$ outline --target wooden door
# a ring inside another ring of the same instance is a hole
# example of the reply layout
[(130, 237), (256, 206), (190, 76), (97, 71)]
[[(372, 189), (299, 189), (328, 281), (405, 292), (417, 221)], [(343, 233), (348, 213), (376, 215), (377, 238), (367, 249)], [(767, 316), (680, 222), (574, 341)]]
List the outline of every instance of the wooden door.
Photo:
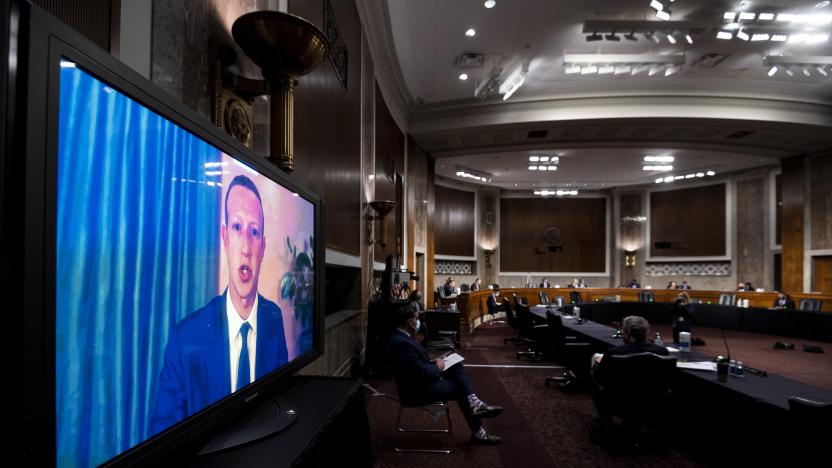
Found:
[(822, 257), (814, 257), (814, 275), (815, 279), (812, 291), (816, 291), (825, 294), (832, 294), (832, 256), (824, 256)]

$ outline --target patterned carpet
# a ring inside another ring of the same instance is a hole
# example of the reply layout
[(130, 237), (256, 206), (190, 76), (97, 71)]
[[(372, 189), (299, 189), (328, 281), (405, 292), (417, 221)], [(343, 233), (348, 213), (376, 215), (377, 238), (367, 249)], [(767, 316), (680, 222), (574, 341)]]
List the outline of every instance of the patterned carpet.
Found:
[[(532, 364), (525, 360), (518, 361), (514, 354), (519, 348), (503, 343), (503, 339), (514, 332), (502, 322), (496, 321), (481, 326), (471, 335), (464, 336), (461, 353), (465, 358), (466, 369), (480, 398), (489, 403), (502, 405), (506, 408), (502, 415), (486, 421), (487, 430), (504, 438), (501, 445), (485, 447), (467, 444), (470, 433), (456, 404), (451, 402), (453, 426), (452, 438), (445, 434), (397, 434), (398, 447), (446, 447), (452, 450), (451, 455), (394, 452), (393, 438), (398, 409), (395, 386), (389, 377), (379, 376), (367, 380), (370, 386), (388, 395), (371, 397), (371, 390), (366, 390), (368, 410), (378, 467), (475, 467), (528, 467), (547, 466), (570, 467), (703, 466), (702, 462), (671, 443), (635, 451), (593, 443), (590, 436), (595, 412), (589, 393), (585, 391), (563, 391), (555, 386), (547, 387), (544, 382), (546, 376), (560, 374), (553, 363)], [(430, 425), (433, 421), (427, 413), (410, 409), (404, 421), (412, 425)], [(525, 367), (476, 367), (471, 365), (517, 365)]]

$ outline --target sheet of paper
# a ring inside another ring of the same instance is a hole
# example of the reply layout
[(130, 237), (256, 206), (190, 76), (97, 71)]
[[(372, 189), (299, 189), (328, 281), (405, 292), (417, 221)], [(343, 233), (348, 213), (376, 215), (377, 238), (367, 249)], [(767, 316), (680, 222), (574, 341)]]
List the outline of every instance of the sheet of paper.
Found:
[(696, 370), (709, 371), (716, 372), (717, 368), (717, 363), (709, 361), (705, 361), (703, 362), (677, 362), (677, 368)]
[(457, 353), (451, 353), (444, 357), (445, 370), (462, 361), (465, 359)]
[(666, 348), (668, 352), (679, 352), (679, 349), (673, 347), (667, 346)]

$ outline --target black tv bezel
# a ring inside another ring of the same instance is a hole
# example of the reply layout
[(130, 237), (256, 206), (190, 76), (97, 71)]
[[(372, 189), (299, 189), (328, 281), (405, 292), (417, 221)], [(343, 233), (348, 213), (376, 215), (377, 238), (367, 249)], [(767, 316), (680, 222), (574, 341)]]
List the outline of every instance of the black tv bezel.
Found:
[[(21, 212), (26, 247), (22, 289), (23, 293), (26, 405), (25, 422), (26, 428), (24, 462), (53, 465), (57, 463), (55, 364), (55, 297), (56, 187), (60, 58), (65, 57), (96, 78), (229, 155), (243, 162), (279, 185), (298, 194), (314, 205), (314, 290), (313, 349), (250, 385), (245, 390), (233, 393), (182, 422), (106, 461), (104, 465), (141, 464), (157, 462), (169, 457), (187, 457), (196, 444), (249, 408), (258, 404), (292, 374), (321, 356), (324, 350), (324, 206), (321, 198), (300, 186), (259, 156), (92, 43), (42, 10), (26, 2), (12, 2), (12, 14), (17, 7), (19, 22), (16, 26), (13, 13), (10, 27), (12, 36), (16, 33), (18, 68), (9, 72), (17, 79), (16, 93), (19, 104), (15, 110), (18, 120), (10, 125), (26, 131), (18, 136), (18, 147), (26, 157), (15, 165), (24, 170), (24, 175), (7, 192), (22, 190), (25, 209)], [(13, 179), (7, 174), (2, 174), (6, 183)]]

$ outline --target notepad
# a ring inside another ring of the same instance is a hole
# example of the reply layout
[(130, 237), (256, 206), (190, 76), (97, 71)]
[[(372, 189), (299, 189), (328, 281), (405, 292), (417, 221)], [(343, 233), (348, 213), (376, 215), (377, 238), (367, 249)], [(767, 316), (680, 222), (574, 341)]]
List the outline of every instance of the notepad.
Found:
[(457, 353), (451, 353), (444, 357), (444, 361), (445, 369), (447, 369), (465, 360), (463, 357)]
[(710, 361), (705, 361), (703, 362), (677, 362), (677, 368), (696, 370), (709, 371), (716, 372), (717, 368), (717, 363)]
[(667, 346), (666, 348), (668, 352), (679, 352), (679, 349), (673, 347)]

